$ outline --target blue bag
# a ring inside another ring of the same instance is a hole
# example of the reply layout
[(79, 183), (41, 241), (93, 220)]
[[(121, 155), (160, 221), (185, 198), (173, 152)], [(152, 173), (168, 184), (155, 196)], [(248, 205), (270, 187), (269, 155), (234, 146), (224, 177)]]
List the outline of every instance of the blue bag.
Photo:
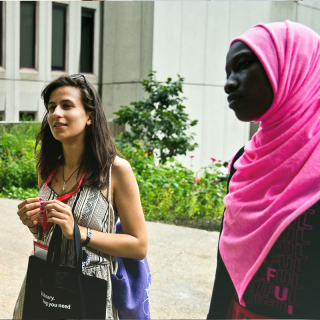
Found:
[[(113, 300), (118, 310), (119, 319), (150, 319), (150, 304), (149, 300), (151, 287), (151, 275), (149, 265), (147, 259), (139, 260), (117, 257), (118, 263), (118, 268), (116, 274), (112, 274), (111, 277), (113, 289)], [(116, 225), (116, 233), (123, 233), (121, 224), (119, 221)]]

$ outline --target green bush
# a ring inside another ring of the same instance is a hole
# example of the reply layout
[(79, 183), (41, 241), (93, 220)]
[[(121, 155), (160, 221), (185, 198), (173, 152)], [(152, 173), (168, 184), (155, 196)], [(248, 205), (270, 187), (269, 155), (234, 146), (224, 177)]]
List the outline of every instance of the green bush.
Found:
[(0, 124), (0, 138), (4, 133), (8, 133), (12, 134), (17, 137), (22, 139), (35, 139), (37, 134), (39, 131), (41, 123), (39, 122), (22, 122), (18, 123), (4, 123)]
[(3, 188), (2, 192), (0, 192), (0, 197), (3, 197), (13, 199), (24, 199), (37, 197), (38, 193), (38, 189), (36, 188), (32, 188), (24, 189), (20, 187), (19, 187), (12, 186), (7, 189), (8, 188)]
[(36, 164), (34, 152), (36, 131), (39, 130), (39, 124), (35, 123), (30, 124), (16, 125), (8, 127), (1, 126), (0, 133), (0, 190), (1, 196), (11, 197), (19, 197), (23, 194), (19, 188), (26, 190), (31, 189), (32, 195), (37, 187), (37, 177)]
[[(142, 148), (139, 142), (134, 145), (122, 147), (121, 152), (130, 163), (132, 167), (139, 186), (142, 205), (146, 220), (153, 220), (180, 224), (184, 221), (220, 221), (224, 206), (223, 199), (226, 192), (226, 182), (218, 182), (217, 169), (221, 164), (213, 162), (211, 166), (206, 167), (201, 170), (201, 176), (196, 177), (194, 172), (183, 166), (173, 158), (168, 159), (167, 164), (156, 164), (153, 154), (149, 154)], [(23, 199), (38, 196), (36, 163), (34, 154), (35, 134), (29, 132), (23, 127), (20, 132), (17, 127), (1, 131), (0, 138), (0, 197)]]
[(226, 191), (226, 182), (219, 182), (217, 175), (217, 168), (222, 165), (217, 163), (202, 169), (202, 173), (200, 178), (194, 177), (194, 172), (184, 167), (172, 158), (165, 164), (156, 165), (153, 156), (148, 156), (147, 152), (139, 148), (127, 147), (121, 150), (122, 153), (131, 164), (139, 186), (142, 205), (145, 216), (147, 220), (158, 220), (167, 222), (171, 222), (194, 219), (212, 219), (220, 222), (224, 207), (223, 201)]
[(112, 121), (120, 125), (127, 124), (130, 126), (130, 131), (122, 132), (117, 139), (117, 143), (119, 147), (134, 146), (138, 139), (142, 144), (143, 149), (147, 151), (149, 156), (153, 155), (155, 151), (159, 153), (159, 159), (163, 164), (170, 158), (179, 155), (184, 155), (189, 151), (193, 150), (199, 145), (193, 142), (194, 138), (194, 133), (190, 133), (189, 129), (197, 124), (198, 120), (190, 120), (188, 115), (185, 111), (186, 107), (182, 104), (186, 98), (182, 97), (184, 79), (178, 75), (178, 80), (174, 81), (169, 77), (165, 83), (156, 80), (154, 70), (149, 75), (149, 79), (145, 79), (141, 82), (143, 90), (148, 97), (137, 102), (130, 103), (131, 107), (127, 106), (120, 106), (120, 110), (113, 113), (118, 116)]

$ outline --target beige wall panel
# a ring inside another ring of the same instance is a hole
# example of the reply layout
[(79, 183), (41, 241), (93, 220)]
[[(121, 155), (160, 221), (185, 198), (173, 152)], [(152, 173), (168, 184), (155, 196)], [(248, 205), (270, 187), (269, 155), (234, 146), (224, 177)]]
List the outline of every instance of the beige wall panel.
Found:
[(207, 17), (206, 13), (207, 7), (207, 2), (182, 1), (181, 40), (181, 55), (180, 53), (181, 64), (180, 73), (186, 78), (186, 82), (191, 83), (202, 84), (204, 83), (205, 65), (205, 48), (207, 31)]
[(260, 23), (264, 23), (269, 22), (270, 10), (271, 5), (269, 1), (256, 1), (258, 2), (250, 1), (230, 1), (229, 22), (230, 20), (229, 29), (229, 42), (236, 37), (240, 36), (243, 33), (249, 29)]
[(119, 109), (120, 105), (129, 105), (130, 102), (140, 100), (143, 95), (142, 88), (140, 81), (147, 76), (152, 67), (153, 37), (153, 2), (116, 2), (106, 2), (105, 5), (103, 54), (102, 96), (103, 106), (106, 111), (108, 118), (115, 117), (111, 114)]
[(262, 23), (267, 23), (277, 21), (283, 21), (287, 19), (294, 21), (295, 20), (296, 6), (296, 2), (284, 1), (231, 1), (230, 4), (229, 20), (230, 18), (229, 41), (230, 41), (256, 25)]
[(301, 5), (310, 7), (316, 9), (320, 9), (320, 1), (298, 1), (298, 5)]
[(20, 82), (17, 84), (16, 82), (16, 89), (18, 93), (19, 91), (18, 97), (19, 95), (19, 110), (17, 111), (34, 111), (38, 112), (39, 102), (43, 105), (43, 101), (41, 98), (41, 92), (45, 84), (46, 83), (38, 82)]
[(118, 84), (104, 85), (103, 88), (102, 94), (105, 99), (106, 103), (104, 105), (104, 109), (106, 113), (108, 121), (112, 118), (117, 117), (112, 113), (119, 110), (121, 105), (129, 105), (131, 101), (136, 101), (140, 100), (141, 84), (137, 83), (130, 83), (128, 84)]
[(224, 155), (225, 145), (224, 138), (225, 126), (227, 125), (224, 120), (226, 115), (227, 110), (226, 95), (222, 87), (213, 87), (205, 87), (204, 90), (203, 117), (201, 129), (202, 129), (201, 135), (202, 137), (201, 142), (201, 166), (206, 166), (210, 164), (212, 157), (218, 159), (223, 160), (227, 160)]
[(224, 161), (228, 161), (234, 153), (237, 150), (248, 142), (249, 132), (249, 123), (242, 122), (237, 119), (233, 111), (228, 106), (227, 97), (222, 87), (205, 87), (204, 92), (204, 101), (202, 117), (201, 162), (201, 166), (208, 166), (211, 162), (211, 157)]
[(147, 76), (152, 67), (153, 35), (153, 2), (106, 2), (104, 11), (105, 15), (104, 20), (103, 67), (103, 83), (107, 84), (139, 81), (143, 78)]
[(297, 15), (297, 22), (301, 23), (309, 27), (315, 31), (319, 34), (320, 34), (320, 10), (318, 9), (312, 9), (311, 7), (307, 7), (303, 4), (298, 6)]
[[(81, 36), (81, 9), (77, 2), (69, 2), (68, 13), (67, 41), (68, 45), (67, 52), (67, 62), (66, 60), (67, 68), (67, 73), (71, 74), (75, 73), (79, 73), (80, 58)], [(52, 72), (52, 80), (64, 72)], [(78, 30), (78, 32), (74, 31)], [(50, 54), (51, 57), (51, 51)]]
[(296, 21), (297, 3), (296, 1), (271, 1), (270, 4), (270, 13), (269, 20), (270, 22), (274, 22), (287, 20)]
[[(41, 48), (39, 56), (40, 60), (40, 64), (41, 68), (39, 68), (40, 76), (41, 79), (48, 82), (51, 81), (51, 66), (52, 58), (51, 60), (52, 53), (51, 55), (52, 47), (52, 28), (47, 26), (52, 26), (52, 2), (46, 2), (42, 1), (40, 2), (43, 13), (40, 19), (39, 25), (41, 28)], [(69, 39), (67, 34), (67, 43)], [(67, 56), (65, 61), (68, 61)]]
[(234, 111), (228, 108), (227, 101), (226, 104), (226, 112), (224, 120), (225, 122), (225, 127), (223, 135), (224, 137), (224, 142), (225, 146), (224, 151), (224, 159), (230, 160), (233, 155), (243, 146), (249, 141), (249, 137), (250, 123), (246, 122), (239, 121), (236, 117)]
[(0, 109), (5, 111), (5, 121), (14, 121), (15, 119), (15, 110), (14, 105), (15, 101), (14, 96), (12, 93), (14, 92), (15, 82), (11, 80), (1, 80), (0, 83), (2, 89), (3, 87), (3, 91), (0, 94), (4, 96), (5, 98), (3, 101), (4, 105)]
[(205, 76), (204, 83), (214, 85), (224, 85), (225, 79), (225, 58), (229, 47), (228, 34), (229, 17), (228, 13), (229, 13), (230, 1), (222, 1), (216, 2), (212, 1), (207, 3), (207, 18), (205, 60)]
[(201, 166), (202, 148), (202, 134), (204, 103), (204, 90), (203, 86), (185, 85), (184, 90), (183, 96), (187, 97), (189, 100), (185, 100), (183, 104), (186, 106), (185, 112), (189, 114), (189, 119), (194, 120), (198, 120), (198, 124), (190, 129), (190, 132), (196, 133), (194, 141), (198, 143), (199, 147), (193, 151), (187, 153), (187, 156), (180, 156), (176, 158), (184, 165), (188, 167), (190, 166), (190, 160), (189, 155), (194, 155), (194, 158), (192, 159), (193, 169), (195, 170), (199, 170)]
[(153, 41), (153, 36), (154, 14), (154, 1), (147, 1), (142, 3), (141, 12), (142, 16), (141, 35), (141, 50), (140, 73), (140, 78), (146, 78), (152, 68)]
[(168, 2), (164, 1), (156, 1), (154, 5), (154, 16), (153, 49), (153, 55), (152, 68), (157, 71), (157, 78), (164, 80), (168, 77), (175, 77), (176, 75), (181, 73), (181, 34), (182, 12), (182, 1), (176, 1)]
[(10, 86), (9, 81), (4, 80), (0, 80), (0, 111), (5, 111), (6, 107), (6, 100), (8, 99), (7, 92), (8, 87)]
[[(141, 45), (141, 2), (118, 2), (114, 3), (106, 1), (105, 8), (106, 13), (104, 34), (106, 35), (105, 47), (105, 54), (107, 57), (104, 64), (105, 76), (104, 83), (136, 81), (140, 79), (140, 65)], [(111, 29), (111, 34), (108, 36), (108, 29), (109, 25), (113, 25)], [(107, 20), (112, 15), (112, 20)]]
[[(47, 75), (47, 70), (49, 66), (51, 70), (51, 59), (51, 32), (49, 38), (47, 32), (49, 28), (47, 28), (48, 25), (52, 25), (51, 12), (52, 5), (50, 2), (40, 1), (38, 3), (38, 29), (37, 40), (38, 44), (37, 48), (37, 64), (38, 80), (45, 80)], [(50, 47), (50, 51), (48, 50)]]
[(5, 38), (6, 41), (4, 45), (5, 48), (4, 53), (5, 77), (12, 79), (18, 76), (19, 72), (19, 50), (16, 49), (20, 47), (19, 40), (20, 31), (17, 27), (17, 23), (20, 27), (20, 19), (19, 21), (20, 13), (20, 3), (17, 1), (10, 2), (4, 2), (5, 8), (5, 22), (4, 26)]

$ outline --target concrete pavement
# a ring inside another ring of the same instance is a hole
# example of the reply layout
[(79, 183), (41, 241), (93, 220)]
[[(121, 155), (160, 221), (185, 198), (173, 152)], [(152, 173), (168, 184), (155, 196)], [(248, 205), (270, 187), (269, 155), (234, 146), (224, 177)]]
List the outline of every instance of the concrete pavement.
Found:
[[(147, 222), (147, 226), (149, 241), (148, 259), (152, 275), (151, 298), (151, 319), (205, 319), (208, 311), (214, 277), (216, 262), (216, 253), (218, 237), (218, 233), (152, 222)], [(11, 319), (14, 305), (27, 269), (28, 257), (32, 249), (32, 236), (26, 227), (22, 225), (16, 214), (19, 201), (0, 198), (0, 319)]]

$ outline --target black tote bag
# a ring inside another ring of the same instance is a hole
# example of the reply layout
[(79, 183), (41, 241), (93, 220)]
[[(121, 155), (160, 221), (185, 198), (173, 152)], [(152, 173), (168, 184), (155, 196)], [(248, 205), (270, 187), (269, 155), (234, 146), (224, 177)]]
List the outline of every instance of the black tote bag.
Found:
[(75, 221), (74, 230), (75, 268), (62, 266), (59, 266), (60, 258), (62, 232), (60, 227), (56, 224), (50, 243), (46, 261), (34, 256), (29, 257), (23, 313), (22, 319), (83, 319), (87, 318), (96, 319), (104, 319), (106, 315), (107, 281), (82, 274), (82, 253), (79, 229)]

